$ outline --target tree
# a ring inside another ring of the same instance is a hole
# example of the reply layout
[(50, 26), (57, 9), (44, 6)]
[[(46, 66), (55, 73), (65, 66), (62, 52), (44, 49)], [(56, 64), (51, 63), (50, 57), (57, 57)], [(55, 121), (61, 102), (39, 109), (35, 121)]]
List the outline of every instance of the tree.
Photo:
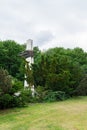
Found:
[[(28, 90), (26, 94), (24, 90), (24, 88), (22, 91), (23, 86), (22, 86), (21, 82), (20, 82), (16, 80), (16, 83), (15, 81), (14, 83), (12, 78), (7, 71), (8, 70), (5, 70), (1, 68), (0, 71), (0, 109), (4, 109), (12, 107), (17, 107), (24, 106), (28, 101), (28, 97), (29, 99), (28, 95), (29, 97), (30, 93)], [(20, 91), (21, 90), (20, 96), (19, 94), (17, 95), (15, 95)]]
[[(44, 52), (43, 54), (43, 51), (39, 57), (39, 60), (36, 60), (33, 66), (34, 77), (34, 81), (36, 86), (43, 86), (45, 90), (59, 91), (63, 91), (70, 95), (73, 95), (74, 90), (76, 89), (84, 74), (84, 73), (83, 69), (85, 68), (86, 70), (86, 67), (82, 68), (83, 65), (86, 64), (86, 59), (82, 63), (80, 58), (79, 60), (80, 57), (78, 56), (80, 51), (81, 58), (86, 58), (86, 56), (82, 50), (78, 48), (75, 50), (70, 49), (58, 48), (53, 48)], [(76, 50), (79, 52), (77, 54)]]
[(87, 94), (87, 75), (85, 75), (80, 82), (75, 91), (76, 94), (80, 96), (86, 96)]
[(1, 68), (0, 71), (0, 86), (1, 94), (4, 94), (9, 92), (9, 91), (12, 87), (12, 79), (10, 75), (8, 74), (7, 70), (5, 70)]
[(33, 72), (31, 68), (31, 67), (27, 61), (25, 59), (25, 70), (26, 80), (29, 85), (29, 87), (33, 87), (31, 86), (35, 84), (34, 83)]
[(35, 46), (33, 50), (34, 52), (34, 63), (36, 63), (40, 60), (41, 56), (41, 52), (37, 46), (36, 47)]
[(0, 67), (2, 67), (8, 71), (11, 76), (12, 74), (12, 76), (21, 80), (23, 79), (23, 74), (20, 70), (21, 65), (23, 61), (23, 59), (19, 57), (19, 53), (23, 51), (25, 49), (24, 45), (20, 45), (15, 42), (15, 41), (8, 40), (6, 41), (0, 41)]

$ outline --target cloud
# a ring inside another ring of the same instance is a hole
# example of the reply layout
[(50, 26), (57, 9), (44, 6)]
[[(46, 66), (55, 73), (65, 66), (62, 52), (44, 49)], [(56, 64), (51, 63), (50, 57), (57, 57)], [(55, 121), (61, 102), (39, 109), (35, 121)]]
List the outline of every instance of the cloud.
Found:
[(66, 48), (71, 47), (71, 48), (77, 46), (81, 47), (84, 49), (86, 48), (87, 36), (87, 1), (85, 0), (81, 1), (77, 0), (34, 0), (4, 0), (2, 1), (0, 0), (0, 39), (11, 39), (15, 40), (20, 43), (22, 43), (26, 42), (27, 39), (33, 39), (35, 45), (37, 45), (43, 48), (46, 48), (58, 46), (62, 46)]
[(47, 31), (41, 31), (37, 33), (35, 42), (37, 43), (35, 44), (41, 45), (45, 44), (50, 41), (53, 40), (54, 36), (52, 33), (53, 32)]

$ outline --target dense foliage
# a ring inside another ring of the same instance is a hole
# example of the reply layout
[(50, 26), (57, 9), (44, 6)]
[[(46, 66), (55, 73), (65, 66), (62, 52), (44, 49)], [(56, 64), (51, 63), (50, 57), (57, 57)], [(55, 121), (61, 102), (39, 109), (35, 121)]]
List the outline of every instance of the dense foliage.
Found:
[(0, 69), (1, 67), (5, 69), (9, 72), (9, 74), (16, 78), (20, 80), (23, 80), (23, 76), (24, 74), (22, 72), (22, 68), (24, 64), (23, 63), (23, 59), (19, 57), (19, 53), (23, 51), (25, 49), (24, 45), (20, 45), (14, 41), (9, 40), (5, 41), (0, 41)]
[(26, 90), (24, 90), (23, 83), (24, 79), (24, 75), (25, 69), (24, 71), (25, 65), (25, 60), (19, 56), (20, 52), (23, 52), (21, 51), (25, 50), (25, 46), (24, 45), (20, 45), (18, 44), (14, 41), (13, 41), (7, 40), (9, 41), (0, 41), (0, 109), (3, 109), (11, 107), (23, 106), (26, 105), (26, 102), (31, 102), (30, 99), (32, 100), (32, 96), (30, 91), (28, 89), (26, 93)]
[[(34, 102), (39, 101), (37, 102), (48, 101), (54, 101), (63, 100), (71, 96), (83, 95), (87, 95), (87, 53), (85, 52), (80, 48), (68, 49), (61, 48), (55, 47), (57, 48), (48, 49), (47, 51), (41, 52), (38, 47), (34, 47), (34, 64), (31, 65), (33, 66), (28, 66), (28, 64), (23, 58), (19, 56), (20, 52), (24, 51), (25, 50), (25, 46), (24, 45), (20, 45), (14, 41), (13, 41), (7, 40), (9, 41), (0, 41), (0, 108), (5, 108), (18, 106), (22, 106), (26, 104), (26, 102)], [(34, 83), (35, 89), (35, 97), (33, 98), (31, 93), (29, 89), (25, 90), (23, 88), (24, 75), (26, 72), (26, 79), (28, 83), (29, 83), (31, 87)], [(20, 94), (18, 96), (16, 95), (19, 91)]]
[(32, 99), (32, 95), (30, 91), (31, 90), (24, 90), (22, 82), (17, 80), (18, 79), (13, 79), (9, 74), (7, 71), (8, 70), (0, 69), (0, 109), (3, 109), (13, 107), (18, 107), (25, 106), (26, 104), (26, 103), (34, 101)]
[(1, 89), (0, 93), (1, 91), (0, 95), (3, 94), (10, 92), (9, 91), (12, 87), (12, 82), (10, 81), (12, 81), (11, 77), (8, 73), (7, 70), (5, 70), (1, 68), (0, 71), (0, 91)]
[(34, 80), (36, 88), (38, 86), (43, 86), (44, 90), (42, 91), (48, 91), (50, 90), (54, 92), (58, 91), (65, 92), (67, 96), (72, 96), (77, 94), (76, 92), (78, 89), (80, 82), (85, 76), (87, 72), (87, 53), (85, 52), (80, 48), (71, 49), (57, 48), (53, 48), (41, 53), (40, 52), (37, 47), (37, 53), (35, 47), (35, 62), (33, 66), (34, 76)]

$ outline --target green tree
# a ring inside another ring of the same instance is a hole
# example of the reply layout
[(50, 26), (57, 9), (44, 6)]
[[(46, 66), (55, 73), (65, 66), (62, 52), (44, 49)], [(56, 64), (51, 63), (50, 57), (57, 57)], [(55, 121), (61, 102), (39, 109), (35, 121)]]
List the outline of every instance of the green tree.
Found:
[(87, 96), (87, 75), (85, 75), (80, 82), (75, 91), (76, 94), (80, 96)]
[(33, 50), (34, 52), (34, 63), (36, 63), (40, 60), (41, 56), (41, 52), (37, 46), (36, 47), (35, 46)]
[[(41, 55), (40, 53), (39, 60), (36, 60), (33, 66), (34, 76), (34, 81), (36, 86), (42, 86), (46, 89), (45, 90), (59, 91), (63, 91), (70, 95), (73, 95), (73, 93), (77, 87), (82, 78), (84, 74), (83, 68), (81, 67), (85, 64), (86, 66), (86, 60), (85, 58), (84, 62), (81, 62), (81, 59), (79, 59), (80, 57), (78, 55), (80, 52), (81, 58), (85, 57), (86, 59), (86, 55), (81, 49), (77, 48), (76, 50), (72, 49), (56, 48), (52, 48), (43, 53), (42, 51)], [(76, 51), (77, 49), (78, 53)]]
[(7, 70), (5, 70), (1, 68), (0, 71), (0, 86), (1, 94), (4, 94), (9, 92), (9, 91), (12, 87), (12, 79), (10, 75), (8, 74)]
[(6, 41), (0, 41), (0, 67), (2, 67), (7, 70), (8, 70), (9, 74), (16, 78), (20, 79), (21, 81), (23, 78), (23, 74), (20, 70), (21, 65), (23, 61), (23, 59), (19, 57), (19, 53), (23, 51), (25, 49), (24, 46), (25, 45), (20, 45), (15, 42), (15, 41), (8, 40)]
[(33, 73), (31, 66), (28, 64), (30, 63), (25, 60), (25, 70), (26, 80), (29, 85), (30, 88), (33, 84), (34, 86), (34, 82)]

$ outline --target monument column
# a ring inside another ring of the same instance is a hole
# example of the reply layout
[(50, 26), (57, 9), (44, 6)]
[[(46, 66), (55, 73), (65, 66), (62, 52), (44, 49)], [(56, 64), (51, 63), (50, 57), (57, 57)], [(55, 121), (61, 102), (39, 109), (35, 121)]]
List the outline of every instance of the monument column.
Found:
[[(33, 40), (29, 39), (28, 41), (27, 39), (26, 46), (26, 52), (27, 52), (29, 56), (25, 58), (27, 59), (26, 60), (28, 63), (30, 67), (33, 62), (34, 64), (33, 51)], [(24, 84), (24, 88), (29, 87), (29, 85), (25, 79)], [(32, 96), (34, 96), (34, 85), (31, 86)], [(26, 80), (26, 76), (25, 74), (25, 78)]]

